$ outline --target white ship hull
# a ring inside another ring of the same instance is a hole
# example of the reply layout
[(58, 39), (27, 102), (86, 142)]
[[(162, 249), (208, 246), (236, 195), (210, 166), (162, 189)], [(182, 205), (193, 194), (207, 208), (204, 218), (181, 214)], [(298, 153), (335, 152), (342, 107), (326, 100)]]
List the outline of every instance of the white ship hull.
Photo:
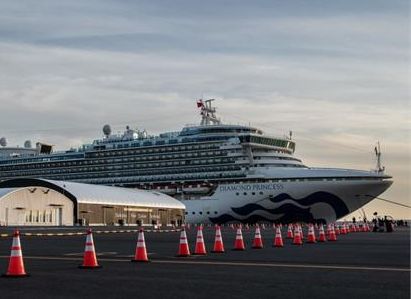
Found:
[(293, 181), (285, 180), (263, 183), (220, 185), (212, 196), (194, 200), (182, 201), (186, 206), (186, 222), (191, 223), (223, 223), (234, 222), (253, 223), (261, 221), (276, 221), (284, 223), (296, 221), (318, 221), (331, 222), (340, 219), (363, 206), (385, 191), (393, 182), (385, 179), (383, 175), (379, 180), (376, 174), (368, 173), (371, 177), (359, 179), (344, 179), (305, 180)]

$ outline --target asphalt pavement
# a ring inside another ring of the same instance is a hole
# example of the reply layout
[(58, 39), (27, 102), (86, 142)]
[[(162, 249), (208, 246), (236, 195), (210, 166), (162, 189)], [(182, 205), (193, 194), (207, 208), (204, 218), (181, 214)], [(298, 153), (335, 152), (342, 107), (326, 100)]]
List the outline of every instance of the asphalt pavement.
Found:
[[(343, 236), (338, 236), (338, 241), (297, 246), (286, 240), (284, 248), (272, 248), (274, 233), (272, 229), (262, 231), (265, 248), (258, 250), (250, 248), (254, 232), (252, 228), (243, 232), (247, 250), (242, 252), (230, 250), (234, 245), (235, 231), (226, 227), (222, 232), (226, 253), (184, 258), (175, 257), (178, 248), (179, 232), (148, 232), (145, 236), (150, 263), (145, 264), (129, 262), (135, 251), (137, 233), (94, 234), (94, 240), (99, 262), (104, 267), (96, 270), (83, 270), (77, 268), (82, 259), (85, 237), (76, 235), (70, 236), (25, 236), (21, 238), (25, 264), (30, 277), (17, 279), (0, 278), (0, 298), (126, 298), (131, 296), (141, 298), (218, 298), (222, 297), (243, 298), (357, 298), (410, 298), (410, 230), (401, 228), (393, 233), (353, 233)], [(0, 238), (0, 272), (6, 272), (10, 252), (11, 238)], [(214, 230), (206, 227), (204, 234), (207, 249), (211, 251), (214, 239)], [(194, 250), (195, 230), (188, 230), (189, 247)]]

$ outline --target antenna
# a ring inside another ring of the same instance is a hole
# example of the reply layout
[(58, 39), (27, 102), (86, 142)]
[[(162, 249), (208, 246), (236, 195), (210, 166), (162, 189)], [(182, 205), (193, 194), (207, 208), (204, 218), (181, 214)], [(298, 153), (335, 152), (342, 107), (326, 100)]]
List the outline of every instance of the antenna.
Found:
[(374, 149), (375, 150), (375, 154), (377, 159), (376, 172), (379, 173), (383, 173), (385, 169), (385, 167), (381, 165), (381, 154), (380, 143), (378, 140), (377, 144)]

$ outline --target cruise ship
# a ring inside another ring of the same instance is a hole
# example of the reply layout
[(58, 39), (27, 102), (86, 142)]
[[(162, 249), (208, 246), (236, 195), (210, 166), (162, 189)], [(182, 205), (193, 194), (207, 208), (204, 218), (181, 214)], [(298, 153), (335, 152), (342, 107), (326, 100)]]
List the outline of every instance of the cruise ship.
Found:
[(185, 221), (189, 223), (217, 223), (240, 222), (244, 223), (310, 221), (329, 222), (337, 220), (360, 208), (385, 191), (392, 183), (392, 177), (385, 174), (380, 162), (380, 152), (376, 149), (378, 162), (375, 170), (370, 171), (332, 168), (315, 168), (306, 165), (294, 155), (296, 144), (291, 135), (280, 137), (272, 136), (253, 126), (223, 124), (216, 114), (213, 99), (197, 101), (202, 123), (184, 127), (180, 132), (170, 132), (151, 137), (147, 132), (127, 127), (123, 134), (112, 134), (109, 124), (103, 127), (104, 137), (87, 144), (61, 152), (53, 152), (53, 146), (39, 143), (32, 149), (30, 141), (26, 142), (24, 148), (6, 148), (4, 138), (0, 150), (0, 181), (17, 178), (39, 178), (155, 190), (168, 194), (182, 201), (186, 206)]

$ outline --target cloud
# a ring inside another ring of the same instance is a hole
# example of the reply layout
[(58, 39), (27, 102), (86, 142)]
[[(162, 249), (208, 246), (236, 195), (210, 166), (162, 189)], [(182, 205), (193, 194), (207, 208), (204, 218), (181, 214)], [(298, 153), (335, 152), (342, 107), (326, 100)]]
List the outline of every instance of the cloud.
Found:
[[(373, 167), (372, 148), (377, 139), (382, 142), (387, 169), (395, 178), (395, 185), (385, 194), (392, 199), (405, 201), (410, 198), (409, 183), (410, 150), (409, 51), (410, 46), (409, 4), (404, 1), (337, 2), (323, 1), (259, 1), (258, 5), (245, 1), (208, 1), (204, 3), (176, 0), (173, 5), (158, 1), (60, 1), (58, 6), (52, 1), (11, 1), (0, 3), (0, 135), (6, 135), (11, 144), (22, 144), (27, 138), (51, 142), (61, 149), (80, 145), (101, 135), (102, 124), (111, 123), (115, 131), (121, 130), (128, 124), (149, 130), (154, 133), (178, 130), (187, 123), (198, 123), (199, 117), (194, 104), (194, 99), (205, 96), (217, 98), (220, 113), (227, 122), (251, 123), (272, 134), (282, 135), (293, 129), (297, 143), (297, 153), (307, 164), (369, 169)], [(404, 211), (394, 210), (399, 215), (404, 215)]]

